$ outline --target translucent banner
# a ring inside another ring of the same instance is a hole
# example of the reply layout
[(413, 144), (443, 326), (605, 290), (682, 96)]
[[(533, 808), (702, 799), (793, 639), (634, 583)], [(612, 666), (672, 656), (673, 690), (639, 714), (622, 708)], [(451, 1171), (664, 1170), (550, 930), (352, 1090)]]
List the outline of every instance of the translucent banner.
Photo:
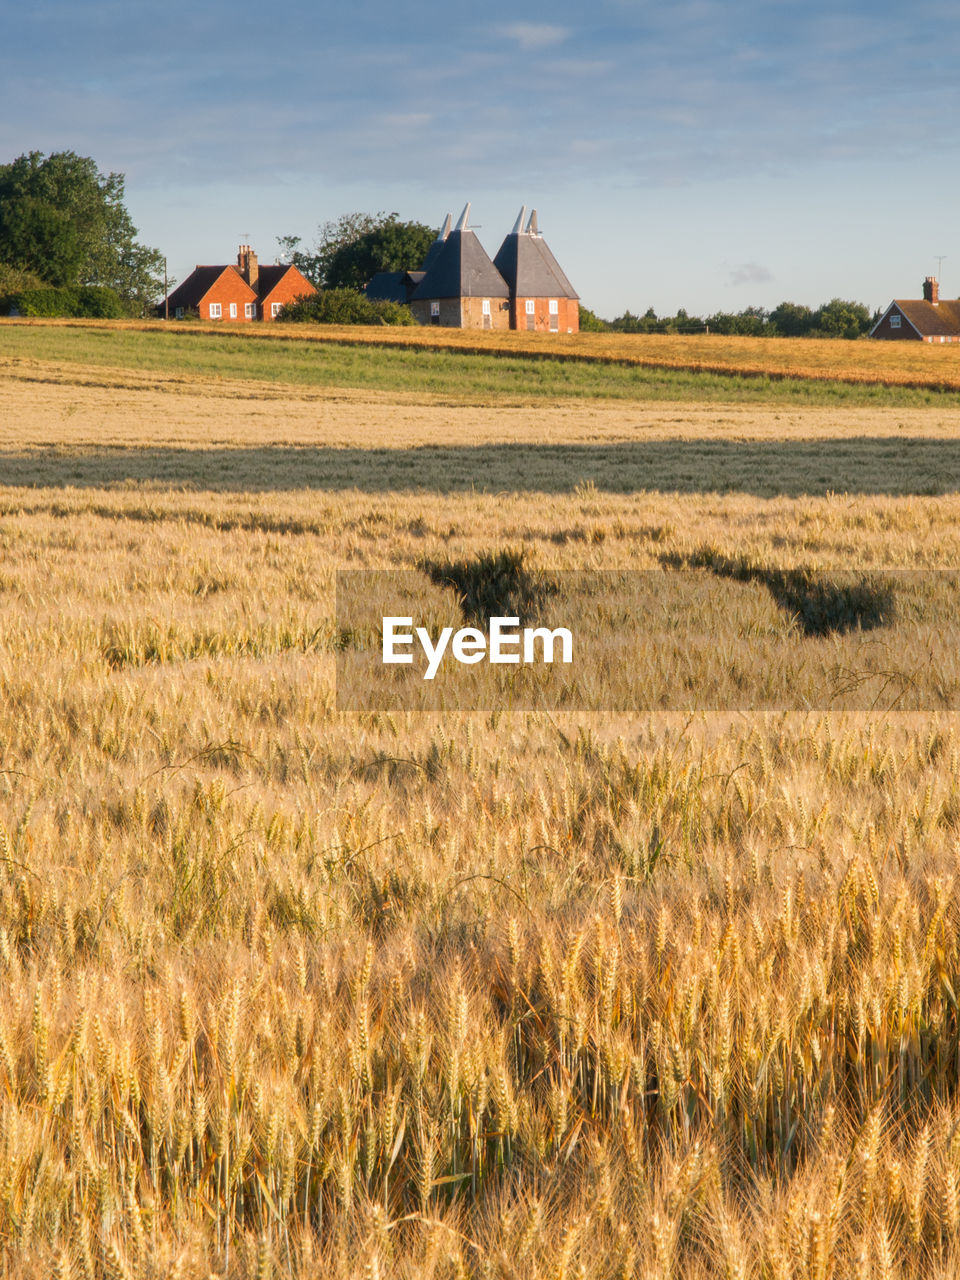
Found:
[(778, 569), (709, 553), (693, 564), (648, 571), (550, 571), (525, 568), (521, 557), (504, 553), (471, 561), (428, 564), (418, 570), (337, 572), (336, 697), (339, 710), (451, 710), (744, 711), (767, 710), (946, 711), (960, 709), (960, 571)]

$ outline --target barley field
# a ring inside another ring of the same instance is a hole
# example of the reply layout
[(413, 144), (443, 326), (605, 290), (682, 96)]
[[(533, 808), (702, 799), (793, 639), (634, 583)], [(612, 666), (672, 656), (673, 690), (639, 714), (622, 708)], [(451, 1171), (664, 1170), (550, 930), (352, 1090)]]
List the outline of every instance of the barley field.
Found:
[(40, 327), (0, 325), (0, 1272), (13, 1278), (404, 1277), (443, 1280), (944, 1277), (960, 1275), (960, 731), (954, 714), (346, 713), (335, 710), (333, 589), (336, 569), (408, 569), (517, 547), (536, 569), (656, 569), (703, 549), (786, 567), (960, 569), (960, 406), (948, 396), (912, 403), (569, 397), (337, 386), (84, 360), (24, 339)]

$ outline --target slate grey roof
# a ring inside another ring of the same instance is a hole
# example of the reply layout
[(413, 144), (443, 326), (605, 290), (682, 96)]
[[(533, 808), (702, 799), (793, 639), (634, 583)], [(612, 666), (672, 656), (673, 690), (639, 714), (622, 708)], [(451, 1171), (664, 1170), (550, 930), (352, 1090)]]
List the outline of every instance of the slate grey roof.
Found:
[(511, 296), (526, 298), (565, 298), (578, 299), (578, 295), (560, 267), (542, 236), (524, 231), (506, 236), (493, 262), (509, 286)]
[(432, 266), (450, 233), (452, 216), (448, 213), (438, 235), (430, 247), (422, 265), (424, 273)]
[(372, 301), (391, 301), (405, 304), (409, 301), (414, 290), (425, 275), (425, 271), (384, 271), (376, 274), (366, 286), (364, 292), (366, 297)]
[(369, 282), (364, 291), (367, 298), (372, 301), (388, 301), (405, 303), (409, 296), (406, 284), (407, 272), (401, 271), (380, 271)]
[(451, 231), (443, 243), (412, 296), (416, 300), (461, 297), (509, 298), (507, 284), (486, 253), (474, 232), (467, 229)]

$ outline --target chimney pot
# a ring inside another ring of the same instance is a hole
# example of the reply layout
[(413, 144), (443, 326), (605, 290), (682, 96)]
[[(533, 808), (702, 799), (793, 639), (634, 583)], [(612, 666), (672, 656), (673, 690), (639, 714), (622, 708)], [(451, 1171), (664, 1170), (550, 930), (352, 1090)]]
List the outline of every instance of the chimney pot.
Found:
[(240, 245), (238, 255), (238, 268), (241, 274), (250, 287), (257, 291), (258, 273), (258, 261), (257, 256), (248, 245)]

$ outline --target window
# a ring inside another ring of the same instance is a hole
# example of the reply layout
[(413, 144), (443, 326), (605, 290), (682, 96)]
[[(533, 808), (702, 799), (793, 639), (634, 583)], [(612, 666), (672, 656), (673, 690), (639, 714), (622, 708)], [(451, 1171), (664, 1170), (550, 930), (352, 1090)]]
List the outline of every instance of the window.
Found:
[(271, 317), (276, 318), (279, 314), (282, 308), (282, 303), (275, 302), (271, 304)]
[(526, 301), (525, 306), (525, 311), (527, 315), (533, 315), (535, 311), (535, 303), (532, 299)]
[(184, 314), (184, 307), (175, 307), (175, 319), (182, 319)]
[(430, 307), (431, 323), (439, 325), (440, 321), (440, 305), (439, 301), (431, 301)]
[(492, 327), (491, 308), (490, 300), (484, 299), (482, 302), (482, 321), (483, 327), (488, 329)]
[(558, 300), (549, 300), (550, 330), (554, 332), (558, 332), (559, 326)]
[(535, 300), (529, 299), (525, 302), (526, 330), (535, 330), (536, 326), (535, 309)]
[(890, 318), (890, 327), (893, 329), (897, 329), (901, 328), (901, 318), (900, 314), (891, 314)]
[(229, 303), (229, 315), (232, 320), (237, 318), (237, 303)]
[(209, 319), (220, 319), (222, 314), (222, 307), (220, 303), (211, 303), (209, 306)]
[(254, 319), (256, 315), (256, 304), (253, 302), (247, 302), (245, 305), (245, 318), (250, 319)]

